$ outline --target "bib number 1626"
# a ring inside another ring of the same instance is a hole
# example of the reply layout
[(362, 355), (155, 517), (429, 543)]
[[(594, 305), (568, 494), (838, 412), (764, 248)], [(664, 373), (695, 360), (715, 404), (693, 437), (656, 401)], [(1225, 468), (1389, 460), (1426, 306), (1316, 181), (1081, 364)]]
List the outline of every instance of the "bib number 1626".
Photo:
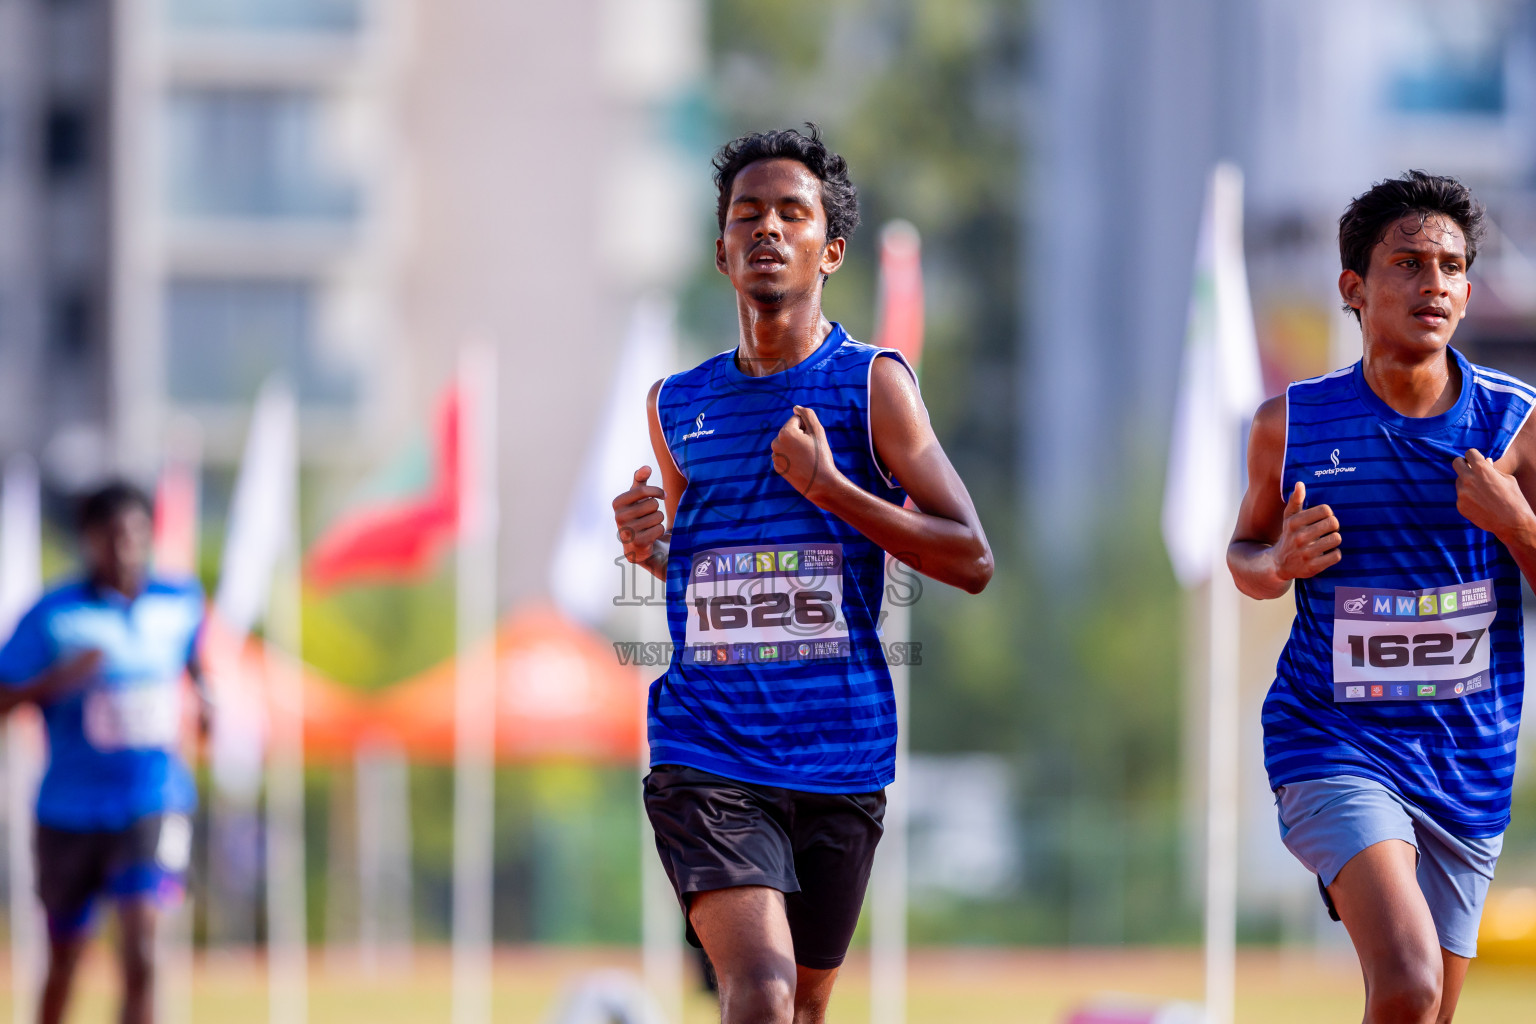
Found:
[(799, 633), (806, 636), (816, 632), (816, 627), (832, 625), (835, 621), (834, 594), (825, 590), (800, 590), (793, 593), (773, 592), (750, 594), (724, 594), (711, 597), (699, 596), (693, 600), (699, 631), (721, 631), (757, 627), (802, 628)]

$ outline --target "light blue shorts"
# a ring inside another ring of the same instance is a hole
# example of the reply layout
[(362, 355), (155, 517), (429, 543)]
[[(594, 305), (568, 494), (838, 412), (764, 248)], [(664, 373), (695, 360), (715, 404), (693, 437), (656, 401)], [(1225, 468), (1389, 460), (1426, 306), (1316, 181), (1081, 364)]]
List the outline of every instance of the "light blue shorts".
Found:
[[(1385, 840), (1398, 839), (1413, 845), (1418, 852), (1417, 878), (1432, 915), (1441, 947), (1456, 955), (1474, 958), (1481, 914), (1503, 841), (1503, 835), (1484, 838), (1461, 838), (1446, 831), (1418, 807), (1377, 782), (1365, 778), (1344, 776), (1286, 784), (1275, 789), (1282, 841), (1294, 856), (1319, 878), (1321, 886), (1331, 885), (1345, 864), (1364, 849)], [(1334, 911), (1325, 889), (1324, 902)]]

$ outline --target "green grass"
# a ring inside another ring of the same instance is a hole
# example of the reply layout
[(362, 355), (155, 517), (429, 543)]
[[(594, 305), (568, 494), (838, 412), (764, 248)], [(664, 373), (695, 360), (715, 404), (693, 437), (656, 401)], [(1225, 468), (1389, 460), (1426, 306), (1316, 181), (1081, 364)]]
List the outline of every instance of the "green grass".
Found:
[[(908, 1024), (1060, 1024), (1072, 1009), (1110, 993), (1147, 1002), (1198, 999), (1201, 981), (1198, 951), (1146, 949), (1073, 951), (919, 950), (912, 958)], [(1351, 954), (1347, 950), (1330, 953), (1246, 951), (1240, 956), (1237, 1020), (1243, 1024), (1287, 1024), (1358, 1020), (1361, 1008), (1360, 980)], [(412, 971), (394, 970), (370, 979), (354, 968), (329, 966), (324, 956), (315, 958), (310, 981), (310, 1020), (315, 1024), (415, 1024), (449, 1019), (448, 963), (441, 949), (418, 952)], [(609, 967), (636, 969), (639, 958), (630, 950), (543, 949), (505, 950), (498, 954), (493, 1013), (498, 1024), (544, 1024), (563, 987), (586, 971)], [(267, 1024), (266, 992), (259, 963), (247, 958), (199, 960), (191, 985), (192, 1021), (222, 1024)], [(1514, 1024), (1531, 1020), (1536, 1000), (1536, 966), (1473, 965), (1457, 1019), (1475, 1024)], [(96, 949), (70, 1019), (73, 1024), (104, 1024), (112, 1019), (116, 987), (106, 949)], [(839, 985), (829, 1017), (835, 1024), (864, 1024), (868, 1019), (867, 974), (861, 961), (851, 960)], [(701, 994), (691, 995), (684, 1024), (710, 1024), (719, 1019), (710, 1000)], [(189, 1024), (174, 1008), (163, 1024)]]

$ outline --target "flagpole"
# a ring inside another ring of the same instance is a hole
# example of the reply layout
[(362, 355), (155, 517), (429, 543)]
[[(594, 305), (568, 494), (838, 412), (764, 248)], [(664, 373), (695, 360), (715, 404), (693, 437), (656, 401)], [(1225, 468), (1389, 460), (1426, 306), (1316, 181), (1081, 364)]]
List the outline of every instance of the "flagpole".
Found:
[(494, 704), (496, 697), (497, 536), (499, 525), (497, 491), (497, 351), (488, 342), (473, 342), (460, 351), (458, 374), (460, 403), (458, 497), (459, 531), (456, 574), (456, 663), (452, 1013), (452, 1024), (487, 1024), (491, 1019), (494, 774)]
[[(909, 786), (908, 762), (909, 694), (909, 670), (905, 654), (889, 667), (895, 701), (898, 726), (895, 757), (895, 781), (887, 787), (884, 829), (871, 878), (870, 927), (871, 1024), (906, 1024), (907, 979), (907, 918)], [(880, 639), (890, 647), (905, 644), (910, 640), (910, 607), (889, 599), (892, 591), (888, 585), (886, 592), (888, 608)]]
[[(872, 1024), (905, 1024), (907, 1012), (909, 836), (909, 659), (911, 624), (911, 602), (895, 600), (898, 589), (889, 584), (895, 559), (887, 556), (885, 597), (880, 641), (889, 649), (902, 649), (902, 655), (889, 668), (898, 725), (895, 748), (895, 780), (886, 790), (884, 830), (870, 881), (870, 1000)], [(920, 236), (915, 226), (904, 220), (891, 220), (881, 229), (880, 242), (879, 313), (875, 344), (901, 352), (915, 374), (920, 363), (924, 329), (924, 305)]]
[[(173, 418), (167, 426), (164, 455), (154, 501), (154, 569), (158, 574), (192, 578), (197, 573), (200, 496), (199, 471), (202, 459), (202, 429), (197, 419), (184, 415)], [(195, 909), (193, 892), (186, 891), (177, 905), (167, 911), (157, 938), (160, 961), (165, 965), (163, 981), (155, 987), (157, 1019), (173, 1024), (188, 1024), (192, 1021), (193, 921)]]
[[(1172, 428), (1162, 519), (1163, 536), (1175, 574), (1185, 588), (1205, 585), (1205, 701), (1204, 970), (1205, 1008), (1207, 1024), (1232, 1024), (1235, 1005), (1235, 983), (1239, 722), (1239, 598), (1225, 565), (1225, 538), (1231, 531), (1241, 473), (1240, 435), (1244, 424), (1263, 393), (1243, 249), (1242, 224), (1242, 173), (1235, 165), (1220, 162), (1211, 171), (1198, 237), (1188, 321)], [(1191, 665), (1190, 683), (1199, 685)]]
[[(642, 802), (640, 821), (640, 861), (642, 948), (642, 977), (645, 987), (669, 1024), (681, 1023), (684, 1004), (684, 948), (679, 934), (678, 905), (663, 867), (656, 853), (655, 834)], [(642, 736), (640, 769), (642, 776), (650, 770), (650, 746), (645, 738), (648, 725), (646, 718), (646, 700), (640, 702)]]
[(271, 444), (284, 446), (280, 461), (288, 477), (281, 510), (281, 544), (274, 567), (264, 657), (272, 708), (268, 762), (266, 825), (269, 1020), (274, 1024), (303, 1024), (307, 1019), (307, 921), (305, 880), (302, 615), (302, 595), (299, 559), (299, 512), (297, 410), (294, 396), (283, 384), (272, 384), (275, 430), (279, 435)]
[(1239, 720), (1238, 681), (1239, 669), (1239, 597), (1227, 571), (1223, 550), (1215, 556), (1208, 585), (1206, 844), (1204, 995), (1208, 1024), (1232, 1024), (1235, 1013), (1235, 981)]
[[(5, 724), (5, 751), (11, 977), (13, 1024), (32, 1024), (36, 1011), (45, 927), (40, 908), (34, 899), (33, 805), (43, 768), (43, 745), (39, 719), (29, 708), (10, 716)], [(41, 526), (40, 487), (36, 466), (28, 455), (15, 455), (6, 463), (0, 503), (0, 608), (1, 626), (7, 634), (41, 590)]]

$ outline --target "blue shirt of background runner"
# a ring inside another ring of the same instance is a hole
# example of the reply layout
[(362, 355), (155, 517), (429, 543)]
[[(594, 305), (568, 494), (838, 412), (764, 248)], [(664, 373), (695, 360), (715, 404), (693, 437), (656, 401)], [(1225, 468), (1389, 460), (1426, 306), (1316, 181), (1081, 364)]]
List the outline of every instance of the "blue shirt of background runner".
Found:
[(148, 814), (191, 811), (196, 803), (195, 783), (173, 746), (101, 750), (88, 740), (84, 720), (86, 698), (92, 690), (179, 685), (204, 620), (204, 596), (196, 582), (152, 579), (134, 600), (86, 581), (69, 582), (46, 594), (25, 614), (0, 653), (0, 685), (24, 684), (59, 661), (95, 648), (104, 654), (100, 673), (79, 690), (42, 708), (50, 756), (38, 795), (36, 820), (49, 827), (75, 831), (119, 831)]

